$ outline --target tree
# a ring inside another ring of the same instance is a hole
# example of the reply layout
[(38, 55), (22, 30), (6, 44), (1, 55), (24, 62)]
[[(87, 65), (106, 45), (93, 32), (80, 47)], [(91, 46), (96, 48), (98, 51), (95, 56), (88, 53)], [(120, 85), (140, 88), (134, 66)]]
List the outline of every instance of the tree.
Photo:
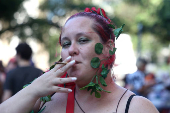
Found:
[[(17, 35), (23, 41), (29, 39), (27, 38), (32, 38), (42, 43), (49, 52), (50, 56), (49, 62), (52, 63), (59, 59), (60, 55), (59, 53), (60, 47), (59, 43), (57, 43), (62, 24), (62, 21), (66, 19), (69, 14), (73, 13), (73, 9), (76, 13), (76, 10), (84, 10), (84, 8), (88, 6), (89, 7), (93, 5), (87, 4), (91, 1), (89, 0), (85, 1), (69, 0), (71, 1), (65, 0), (55, 0), (41, 1), (41, 4), (39, 8), (40, 12), (40, 16), (36, 18), (32, 17), (27, 13), (25, 8), (24, 7), (24, 0), (17, 0), (9, 1), (3, 0), (1, 1), (0, 2), (0, 23), (2, 27), (0, 30), (0, 38), (9, 38), (9, 42), (11, 40), (10, 39), (13, 35)], [(10, 36), (7, 37), (3, 35), (8, 33), (10, 32)], [(57, 58), (56, 55), (56, 50), (58, 53)], [(22, 17), (22, 19), (18, 18)]]

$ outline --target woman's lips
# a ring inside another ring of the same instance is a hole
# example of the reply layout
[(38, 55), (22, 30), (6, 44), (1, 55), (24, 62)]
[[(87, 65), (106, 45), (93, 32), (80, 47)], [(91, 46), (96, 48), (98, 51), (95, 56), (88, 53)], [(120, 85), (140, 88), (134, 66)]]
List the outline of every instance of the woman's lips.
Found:
[(75, 61), (75, 64), (79, 64), (80, 62), (79, 61)]

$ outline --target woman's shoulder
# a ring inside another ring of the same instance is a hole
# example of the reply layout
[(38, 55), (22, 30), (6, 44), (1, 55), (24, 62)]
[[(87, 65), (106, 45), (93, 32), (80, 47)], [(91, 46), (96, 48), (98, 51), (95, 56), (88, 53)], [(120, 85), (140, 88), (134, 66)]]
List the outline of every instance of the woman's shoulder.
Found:
[(151, 101), (144, 97), (140, 96), (137, 96), (137, 95), (133, 97), (130, 103), (129, 108), (129, 112), (127, 113), (135, 113), (139, 112), (140, 109), (140, 113), (159, 113), (155, 106), (151, 103)]

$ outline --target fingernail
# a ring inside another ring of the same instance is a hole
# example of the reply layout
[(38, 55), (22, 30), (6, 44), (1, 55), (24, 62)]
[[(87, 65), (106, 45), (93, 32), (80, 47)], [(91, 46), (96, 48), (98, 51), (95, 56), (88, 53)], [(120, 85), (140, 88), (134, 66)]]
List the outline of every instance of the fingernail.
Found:
[(70, 78), (73, 80), (71, 81), (74, 81), (78, 79), (75, 77)]
[(72, 90), (70, 89), (67, 90), (70, 92), (72, 92)]
[(71, 56), (70, 56), (66, 58), (68, 59), (67, 60), (71, 59)]
[(75, 62), (75, 60), (73, 60), (69, 63), (74, 64)]

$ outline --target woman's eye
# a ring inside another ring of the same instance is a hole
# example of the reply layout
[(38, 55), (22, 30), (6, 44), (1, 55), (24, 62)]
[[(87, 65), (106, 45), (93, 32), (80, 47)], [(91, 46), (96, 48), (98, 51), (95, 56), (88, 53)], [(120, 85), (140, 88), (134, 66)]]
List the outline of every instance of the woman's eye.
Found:
[(89, 41), (88, 39), (84, 38), (80, 38), (79, 41), (79, 43), (85, 43)]
[(64, 42), (62, 45), (63, 48), (66, 48), (70, 46), (71, 44), (71, 42)]

